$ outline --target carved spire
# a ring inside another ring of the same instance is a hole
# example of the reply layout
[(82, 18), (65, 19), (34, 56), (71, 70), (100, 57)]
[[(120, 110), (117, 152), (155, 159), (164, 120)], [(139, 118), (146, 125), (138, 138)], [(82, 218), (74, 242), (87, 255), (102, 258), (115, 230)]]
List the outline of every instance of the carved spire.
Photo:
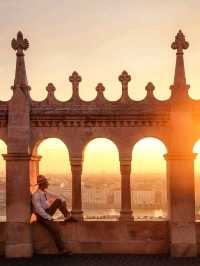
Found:
[(105, 88), (103, 84), (102, 83), (98, 83), (96, 87), (96, 90), (98, 94), (103, 94), (103, 93), (105, 90)]
[(131, 76), (126, 72), (128, 71), (123, 71), (119, 77), (120, 78), (118, 78), (122, 85), (122, 98), (128, 98), (128, 84), (131, 80)]
[(55, 85), (54, 87), (53, 83), (48, 83), (47, 87), (46, 88), (47, 91), (49, 95), (53, 95), (55, 90), (56, 90)]
[(99, 99), (103, 99), (104, 98), (104, 94), (105, 88), (103, 84), (102, 83), (98, 83), (96, 87), (97, 94), (97, 98)]
[(69, 76), (69, 80), (72, 84), (73, 93), (72, 97), (79, 97), (79, 84), (82, 80), (81, 76), (77, 73), (79, 72), (74, 71), (70, 77)]
[(20, 30), (17, 34), (17, 39), (12, 39), (11, 46), (16, 52), (17, 59), (16, 64), (16, 70), (15, 74), (14, 87), (18, 87), (25, 88), (25, 87), (29, 89), (27, 78), (25, 64), (23, 51), (28, 49), (29, 45), (29, 44), (28, 40), (23, 38), (23, 35), (21, 31)]
[(175, 41), (172, 43), (171, 48), (177, 50), (176, 57), (176, 62), (174, 79), (174, 83), (171, 87), (172, 91), (173, 94), (177, 94), (178, 92), (185, 93), (189, 88), (189, 87), (186, 83), (185, 70), (184, 65), (183, 50), (188, 48), (189, 47), (189, 43), (185, 40), (185, 37), (181, 30), (179, 30), (179, 31), (175, 38)]
[(50, 105), (52, 105), (55, 99), (54, 93), (56, 89), (54, 85), (52, 84), (54, 83), (48, 83), (48, 84), (46, 88), (46, 89), (48, 93), (47, 100)]
[(146, 97), (150, 98), (154, 97), (153, 92), (155, 89), (155, 87), (152, 82), (150, 82), (146, 85), (145, 89), (147, 92), (147, 93)]

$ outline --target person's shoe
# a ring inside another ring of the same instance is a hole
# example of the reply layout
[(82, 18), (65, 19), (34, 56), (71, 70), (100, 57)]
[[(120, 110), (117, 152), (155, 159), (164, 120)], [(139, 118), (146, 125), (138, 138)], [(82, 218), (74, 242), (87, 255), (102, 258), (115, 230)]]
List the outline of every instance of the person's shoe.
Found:
[(67, 216), (66, 218), (65, 216), (64, 223), (65, 223), (70, 221), (71, 217), (72, 216)]

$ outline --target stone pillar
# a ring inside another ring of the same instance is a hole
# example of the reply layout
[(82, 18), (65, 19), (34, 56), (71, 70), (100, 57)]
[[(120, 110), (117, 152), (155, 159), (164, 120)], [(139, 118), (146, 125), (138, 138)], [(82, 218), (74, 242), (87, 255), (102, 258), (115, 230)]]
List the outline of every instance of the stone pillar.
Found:
[(30, 160), (31, 156), (27, 154), (19, 153), (10, 153), (3, 155), (3, 156), (6, 161), (6, 202), (7, 224), (7, 235), (6, 240), (5, 251), (6, 257), (28, 257), (32, 256), (33, 252), (32, 240), (30, 224), (30, 181), (29, 177), (30, 171)]
[(39, 163), (42, 157), (43, 156), (33, 155), (32, 155), (30, 159), (30, 191), (33, 192), (35, 187), (34, 185), (37, 183), (37, 177), (39, 174)]
[(196, 239), (195, 216), (195, 201), (194, 178), (194, 164), (195, 154), (180, 154), (168, 154), (164, 156), (167, 162), (167, 173), (168, 191), (169, 213), (170, 235), (171, 251), (171, 255), (175, 257), (190, 257), (197, 256), (197, 243)]
[(132, 211), (131, 206), (131, 188), (130, 183), (131, 165), (131, 156), (124, 156), (120, 155), (120, 163), (121, 181), (121, 202), (120, 221), (133, 221)]
[(75, 219), (79, 220), (83, 220), (82, 202), (81, 185), (82, 166), (82, 157), (80, 156), (70, 156), (70, 160), (72, 176), (72, 215)]

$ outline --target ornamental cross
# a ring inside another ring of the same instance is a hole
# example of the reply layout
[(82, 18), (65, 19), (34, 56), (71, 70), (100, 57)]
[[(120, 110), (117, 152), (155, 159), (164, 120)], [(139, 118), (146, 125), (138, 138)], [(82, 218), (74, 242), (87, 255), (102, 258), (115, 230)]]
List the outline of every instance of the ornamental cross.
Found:
[(54, 83), (48, 83), (48, 86), (47, 84), (46, 90), (47, 90), (49, 94), (53, 94), (56, 89), (54, 85), (52, 84)]
[(171, 48), (177, 50), (177, 54), (181, 54), (183, 53), (183, 49), (187, 49), (189, 47), (189, 43), (185, 40), (185, 37), (181, 30), (180, 29), (175, 38), (175, 41), (172, 43)]
[(23, 38), (23, 35), (21, 31), (20, 30), (17, 34), (17, 39), (12, 39), (11, 45), (13, 49), (17, 51), (17, 55), (24, 55), (23, 52), (23, 50), (27, 50), (29, 46), (29, 44), (28, 40)]
[(105, 90), (105, 88), (103, 84), (102, 83), (98, 83), (96, 87), (96, 91), (99, 93), (103, 93)]
[(122, 87), (123, 91), (125, 89), (127, 89), (128, 85), (128, 84), (131, 80), (131, 76), (125, 71), (123, 71), (119, 77), (119, 81), (122, 83)]
[(70, 77), (69, 78), (70, 83), (71, 82), (73, 87), (76, 88), (74, 87), (78, 87), (78, 85), (82, 80), (81, 76), (77, 73), (79, 72), (74, 71)]

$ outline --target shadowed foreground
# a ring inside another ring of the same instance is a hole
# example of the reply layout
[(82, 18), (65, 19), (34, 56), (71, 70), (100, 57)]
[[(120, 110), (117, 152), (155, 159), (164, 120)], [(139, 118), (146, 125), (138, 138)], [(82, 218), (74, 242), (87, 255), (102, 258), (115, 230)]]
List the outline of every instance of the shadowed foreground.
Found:
[(184, 266), (189, 265), (200, 266), (200, 257), (194, 258), (173, 258), (166, 256), (151, 256), (146, 255), (146, 256), (141, 255), (135, 256), (137, 255), (101, 255), (97, 255), (83, 255), (61, 256), (54, 256), (56, 255), (48, 256), (43, 255), (41, 256), (35, 256), (29, 259), (6, 259), (2, 257), (0, 259), (0, 265), (9, 266), (38, 266), (42, 265), (49, 266), (70, 266), (74, 265), (81, 266), (116, 266), (120, 265), (121, 266), (125, 265), (144, 266), (150, 265), (161, 266), (161, 265), (168, 266), (177, 266), (179, 265)]

